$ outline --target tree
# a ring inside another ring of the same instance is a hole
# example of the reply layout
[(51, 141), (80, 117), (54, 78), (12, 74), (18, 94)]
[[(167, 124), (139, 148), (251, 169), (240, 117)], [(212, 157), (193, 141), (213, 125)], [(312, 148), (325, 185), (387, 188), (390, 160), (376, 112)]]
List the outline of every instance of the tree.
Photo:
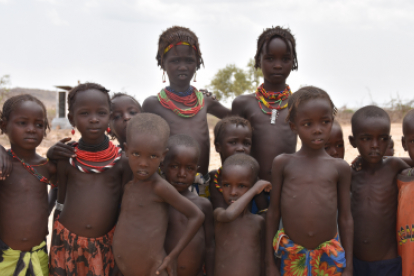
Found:
[(5, 75), (1, 77), (0, 78), (0, 104), (3, 104), (7, 97), (10, 90), (8, 87), (10, 84), (10, 77), (9, 75)]
[(210, 84), (207, 88), (216, 95), (219, 100), (237, 96), (247, 92), (253, 92), (256, 88), (261, 82), (261, 78), (263, 78), (263, 75), (260, 69), (255, 70), (254, 65), (254, 60), (250, 59), (247, 65), (247, 70), (240, 69), (234, 64), (227, 65), (225, 68), (219, 70), (215, 75)]

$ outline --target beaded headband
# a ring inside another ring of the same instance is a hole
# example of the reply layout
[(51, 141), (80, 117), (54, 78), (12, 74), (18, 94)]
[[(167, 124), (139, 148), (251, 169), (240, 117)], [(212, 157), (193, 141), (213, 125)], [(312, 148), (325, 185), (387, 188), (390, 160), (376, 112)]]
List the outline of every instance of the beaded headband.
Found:
[(194, 49), (195, 50), (197, 51), (196, 47), (194, 45), (190, 45), (188, 42), (180, 41), (182, 42), (179, 42), (175, 44), (171, 44), (165, 48), (164, 53), (165, 54), (172, 48), (175, 46), (179, 45), (183, 45), (192, 46)]

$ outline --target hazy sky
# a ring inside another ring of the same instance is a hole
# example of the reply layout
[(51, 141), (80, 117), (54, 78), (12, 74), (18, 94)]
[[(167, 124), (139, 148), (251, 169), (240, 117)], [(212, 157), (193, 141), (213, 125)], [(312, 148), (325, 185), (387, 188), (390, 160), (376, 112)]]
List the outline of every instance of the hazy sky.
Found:
[(231, 63), (244, 67), (255, 54), (257, 38), (264, 28), (280, 25), (291, 29), (297, 40), (299, 70), (292, 73), (287, 82), (295, 92), (301, 85), (314, 85), (325, 89), (331, 96), (338, 107), (345, 105), (354, 107), (369, 103), (373, 100), (380, 104), (387, 102), (398, 94), (402, 99), (413, 100), (414, 50), (414, 1), (350, 0), (345, 1), (323, 0), (255, 1), (235, 0), (223, 1), (213, 0), (207, 1), (189, 0), (175, 1), (153, 0), (141, 1), (121, 0), (0, 0), (0, 75), (11, 74), (12, 86), (47, 89), (52, 90), (54, 85), (76, 85), (78, 80), (98, 82), (112, 91), (124, 91), (134, 95), (142, 102), (148, 96), (157, 93), (163, 85), (161, 78), (162, 71), (157, 67), (155, 58), (158, 38), (161, 32), (172, 25), (182, 25), (190, 28), (198, 35), (205, 65), (198, 73), (196, 86), (200, 88), (210, 83), (217, 70)]

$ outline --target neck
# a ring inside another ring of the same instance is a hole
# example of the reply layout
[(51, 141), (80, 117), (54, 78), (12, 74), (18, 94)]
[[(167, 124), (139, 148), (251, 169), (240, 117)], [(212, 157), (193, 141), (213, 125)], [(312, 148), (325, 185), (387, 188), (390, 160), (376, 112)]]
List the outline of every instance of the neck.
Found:
[(86, 139), (83, 137), (82, 136), (78, 142), (78, 144), (80, 140), (82, 140), (82, 144), (88, 147), (88, 146), (93, 147), (101, 144), (105, 141), (107, 137), (106, 135), (102, 135), (102, 136), (96, 139)]
[(277, 92), (279, 92), (285, 90), (286, 86), (286, 84), (284, 83), (280, 83), (276, 84), (270, 83), (265, 80), (263, 86), (266, 91)]
[(372, 173), (376, 172), (377, 171), (382, 167), (383, 163), (383, 159), (382, 158), (381, 162), (375, 163), (370, 163), (361, 158), (361, 166), (362, 170)]
[(328, 155), (325, 150), (324, 147), (318, 148), (320, 149), (315, 149), (308, 147), (307, 146), (302, 144), (302, 146), (300, 150), (297, 152), (303, 154), (310, 157), (315, 157), (323, 155)]
[(191, 193), (193, 193), (189, 191), (188, 188), (186, 190), (180, 193), (181, 195), (186, 196), (190, 194)]
[(184, 92), (188, 90), (190, 86), (190, 84), (189, 83), (184, 85), (178, 85), (171, 83), (170, 82), (170, 87), (174, 90), (178, 92)]
[(27, 149), (23, 149), (19, 147), (15, 147), (12, 143), (11, 148), (17, 157), (18, 157), (29, 163), (32, 160), (36, 157), (37, 157), (36, 150), (36, 148), (28, 150)]

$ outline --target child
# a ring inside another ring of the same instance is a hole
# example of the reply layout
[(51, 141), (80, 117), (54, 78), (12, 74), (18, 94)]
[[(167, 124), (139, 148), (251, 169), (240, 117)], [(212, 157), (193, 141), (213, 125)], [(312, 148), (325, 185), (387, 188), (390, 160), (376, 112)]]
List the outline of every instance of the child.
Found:
[(126, 141), (126, 126), (129, 120), (134, 116), (143, 111), (138, 101), (133, 97), (127, 94), (123, 93), (115, 93), (111, 99), (112, 107), (112, 111), (110, 123), (110, 132), (112, 137), (116, 137), (119, 143), (119, 145), (123, 150), (124, 144)]
[(339, 158), (344, 159), (344, 155), (345, 153), (343, 135), (342, 129), (339, 123), (335, 120), (334, 119), (332, 126), (330, 135), (328, 140), (325, 145), (325, 149), (327, 153), (331, 156), (335, 158)]
[(394, 142), (392, 138), (391, 139), (390, 137), (389, 144), (385, 153), (384, 156), (394, 156)]
[(119, 211), (123, 184), (132, 178), (128, 163), (128, 159), (122, 154), (122, 150), (114, 145), (105, 134), (110, 118), (111, 104), (108, 92), (102, 85), (91, 83), (79, 84), (68, 93), (68, 118), (73, 127), (76, 127), (82, 136), (75, 148), (77, 157), (68, 160), (62, 159), (58, 160), (59, 202), (65, 204), (61, 213), (54, 223), (50, 257), (50, 275), (109, 275), (116, 270), (112, 250), (112, 240)]
[(41, 142), (49, 127), (46, 109), (42, 102), (30, 95), (25, 95), (12, 96), (4, 103), (1, 115), (1, 131), (7, 135), (10, 141), (11, 148), (8, 152), (13, 159), (13, 172), (4, 180), (0, 180), (0, 275), (23, 275), (44, 276), (48, 275), (48, 259), (45, 238), (48, 233), (48, 203), (47, 184), (51, 184), (48, 179), (53, 179), (56, 172), (56, 166), (36, 153), (36, 148)]
[[(233, 101), (232, 108), (232, 114), (240, 116), (249, 120), (253, 129), (253, 142), (251, 155), (256, 158), (260, 165), (259, 178), (270, 181), (271, 179), (271, 165), (274, 158), (278, 155), (284, 153), (294, 153), (296, 148), (296, 136), (290, 129), (288, 124), (284, 119), (287, 113), (287, 101), (291, 94), (290, 87), (286, 84), (286, 80), (292, 70), (298, 70), (298, 64), (296, 50), (296, 43), (294, 38), (289, 29), (285, 29), (278, 26), (278, 27), (266, 29), (258, 38), (257, 49), (255, 57), (255, 68), (261, 68), (264, 78), (264, 83), (258, 87), (255, 93), (239, 96)], [(266, 198), (262, 194), (261, 197), (255, 199), (260, 210), (264, 210), (268, 205)]]
[(236, 154), (227, 158), (223, 165), (222, 176), (223, 196), (228, 207), (225, 209), (221, 207), (214, 210), (216, 242), (215, 269), (214, 276), (220, 276), (264, 275), (264, 235), (265, 225), (264, 220), (261, 216), (250, 213), (249, 208), (249, 204), (255, 195), (260, 193), (265, 189), (268, 193), (271, 189), (271, 184), (266, 181), (260, 181), (256, 182), (259, 168), (257, 161), (251, 156), (243, 154)]
[[(216, 151), (220, 154), (221, 163), (223, 164), (226, 159), (230, 156), (237, 153), (243, 153), (249, 155), (251, 150), (252, 138), (252, 129), (249, 121), (238, 116), (230, 116), (219, 121), (214, 128), (214, 143)], [(214, 170), (209, 173), (211, 180), (209, 184), (210, 199), (214, 209), (218, 207), (226, 208), (227, 206), (222, 195), (221, 176), (221, 167), (217, 170)]]
[[(178, 256), (195, 235), (202, 224), (204, 219), (204, 214), (188, 199), (180, 195), (174, 187), (167, 182), (157, 173), (159, 165), (163, 160), (168, 150), (166, 146), (170, 132), (167, 122), (157, 115), (146, 113), (141, 113), (133, 117), (127, 125), (127, 141), (125, 145), (125, 151), (128, 157), (130, 166), (133, 172), (133, 179), (125, 186), (120, 215), (114, 237), (113, 248), (117, 265), (124, 276), (141, 275), (164, 275), (176, 273), (174, 265)], [(167, 256), (164, 247), (168, 221), (168, 211), (169, 205), (185, 215), (189, 221), (183, 231), (182, 236)]]
[[(179, 193), (197, 206), (205, 214), (205, 219), (203, 227), (199, 228), (195, 236), (179, 255), (177, 262), (177, 276), (193, 276), (202, 275), (203, 264), (205, 264), (206, 271), (208, 276), (212, 276), (214, 271), (214, 234), (213, 211), (212, 206), (208, 199), (200, 197), (193, 193), (188, 189), (193, 183), (194, 178), (197, 172), (197, 166), (200, 152), (196, 141), (188, 135), (174, 135), (169, 138), (167, 146), (168, 150), (167, 154), (161, 166), (163, 172), (167, 180)], [(167, 233), (165, 240), (165, 247), (167, 255), (173, 250), (182, 236), (187, 225), (187, 218), (181, 213), (174, 208), (170, 206), (169, 211), (169, 217)]]
[[(353, 222), (350, 207), (350, 198), (349, 194), (351, 173), (348, 165), (345, 161), (338, 158), (334, 159), (326, 153), (324, 146), (330, 135), (336, 109), (327, 93), (319, 88), (308, 86), (300, 89), (289, 98), (289, 112), (286, 119), (294, 132), (298, 134), (302, 142), (301, 150), (293, 154), (283, 154), (276, 157), (273, 162), (272, 169), (272, 189), (270, 204), (266, 220), (266, 255), (267, 275), (329, 275), (352, 275), (352, 258)], [(281, 274), (277, 269), (273, 255), (281, 257)], [(343, 246), (338, 242), (337, 221)], [(278, 231), (280, 217), (282, 217), (284, 228)]]
[(395, 226), (396, 222), (398, 189), (396, 183), (396, 178), (399, 172), (408, 167), (401, 159), (392, 157), (382, 158), (389, 144), (390, 135), (390, 118), (384, 110), (375, 106), (367, 106), (358, 110), (352, 117), (352, 134), (349, 138), (351, 145), (358, 150), (361, 157), (361, 167), (352, 170), (352, 182), (351, 186), (352, 198), (352, 212), (354, 220), (354, 258), (353, 263), (355, 276), (363, 275), (367, 276), (373, 275), (377, 276), (386, 275), (401, 275), (401, 259), (398, 255)]
[[(413, 217), (414, 211), (414, 201), (412, 200), (414, 196), (414, 168), (410, 168), (405, 170), (397, 177), (397, 183), (399, 190), (398, 203), (397, 230), (398, 234), (397, 238), (399, 242), (398, 247), (399, 254), (402, 259), (402, 275), (407, 276), (414, 274), (414, 227), (414, 221)], [(402, 145), (405, 151), (408, 151), (410, 157), (414, 162), (414, 110), (410, 110), (403, 119), (403, 130)]]
[(204, 176), (207, 183), (210, 146), (209, 131), (206, 117), (208, 112), (219, 118), (229, 115), (230, 111), (211, 97), (206, 97), (194, 87), (189, 84), (193, 76), (203, 63), (198, 38), (191, 30), (187, 28), (174, 26), (163, 32), (159, 38), (158, 49), (156, 58), (159, 66), (164, 70), (163, 77), (165, 83), (165, 70), (169, 79), (170, 85), (162, 89), (158, 95), (149, 97), (143, 102), (143, 111), (154, 113), (166, 120), (170, 127), (171, 135), (180, 134), (185, 134), (194, 138), (198, 143), (200, 147), (200, 157), (199, 170)]

